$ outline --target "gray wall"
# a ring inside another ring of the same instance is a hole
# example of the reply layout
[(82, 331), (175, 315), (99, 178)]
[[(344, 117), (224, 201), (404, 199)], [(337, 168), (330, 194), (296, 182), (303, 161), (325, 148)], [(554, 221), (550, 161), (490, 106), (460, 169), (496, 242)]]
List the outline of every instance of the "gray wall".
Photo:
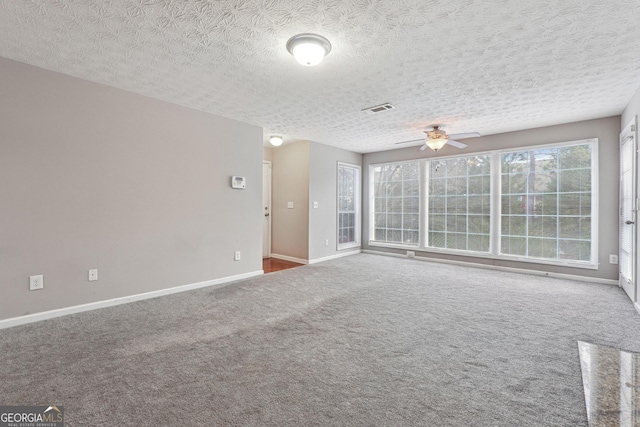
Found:
[[(308, 250), (309, 222), (308, 208), (309, 202), (309, 142), (298, 142), (291, 144), (286, 144), (273, 149), (272, 182), (272, 255), (282, 255), (307, 260), (309, 254)], [(294, 202), (294, 209), (288, 209), (286, 204), (290, 201)]]
[(463, 151), (447, 145), (438, 153), (428, 150), (420, 152), (414, 147), (375, 153), (365, 154), (363, 164), (363, 248), (373, 250), (405, 254), (407, 251), (368, 246), (369, 230), (369, 218), (366, 214), (369, 208), (368, 169), (370, 164), (453, 155), (480, 152), (489, 150), (528, 146), (598, 137), (599, 141), (599, 251), (598, 260), (600, 264), (598, 270), (591, 270), (474, 257), (443, 254), (432, 252), (418, 252), (418, 256), (464, 261), (501, 266), (512, 267), (617, 280), (619, 267), (608, 263), (608, 254), (618, 254), (618, 202), (619, 158), (618, 138), (620, 131), (620, 116), (561, 125), (493, 135), (469, 140), (469, 146)]
[[(0, 58), (0, 253), (0, 319), (242, 274), (261, 270), (262, 129), (256, 127)], [(44, 290), (28, 291), (28, 275), (44, 274)], [(248, 184), (246, 190), (231, 190), (231, 175), (245, 175)], [(89, 268), (99, 269), (99, 281), (88, 283), (87, 276)], [(242, 261), (233, 262), (233, 250), (242, 250)]]
[[(336, 245), (337, 235), (337, 213), (336, 209), (337, 189), (337, 162), (342, 161), (358, 165), (362, 165), (362, 154), (355, 153), (313, 142), (304, 142), (287, 144), (271, 149), (273, 173), (272, 180), (272, 254), (296, 258), (306, 261), (338, 254)], [(294, 201), (294, 209), (287, 209), (288, 201)], [(313, 201), (318, 201), (318, 209), (313, 208)], [(329, 246), (324, 245), (325, 239), (329, 240)]]
[[(339, 161), (358, 165), (362, 165), (363, 155), (313, 142), (310, 145), (310, 157), (311, 161), (309, 173), (309, 259), (312, 260), (338, 254), (337, 245), (337, 165)], [(318, 209), (313, 208), (313, 201), (318, 201)], [(324, 239), (329, 240), (329, 246), (324, 245)]]

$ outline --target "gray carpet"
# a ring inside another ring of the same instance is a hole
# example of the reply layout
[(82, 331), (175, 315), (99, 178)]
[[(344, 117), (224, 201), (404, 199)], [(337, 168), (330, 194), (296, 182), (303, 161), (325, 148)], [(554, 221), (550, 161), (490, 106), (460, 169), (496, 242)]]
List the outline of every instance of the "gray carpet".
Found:
[(269, 426), (570, 426), (587, 425), (577, 344), (579, 340), (640, 352), (640, 318), (620, 288), (609, 286), (365, 254), (274, 273), (216, 288), (203, 289), (50, 320), (0, 331), (0, 404), (63, 404), (68, 426), (95, 425), (150, 426), (164, 425)]

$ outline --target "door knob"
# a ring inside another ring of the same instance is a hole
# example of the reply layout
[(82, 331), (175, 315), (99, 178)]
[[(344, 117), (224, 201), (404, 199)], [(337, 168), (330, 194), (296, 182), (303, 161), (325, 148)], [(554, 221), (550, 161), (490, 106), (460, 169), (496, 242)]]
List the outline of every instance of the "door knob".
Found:
[(635, 222), (630, 220), (626, 220), (628, 221), (624, 221), (626, 222), (624, 223), (628, 225), (635, 224)]

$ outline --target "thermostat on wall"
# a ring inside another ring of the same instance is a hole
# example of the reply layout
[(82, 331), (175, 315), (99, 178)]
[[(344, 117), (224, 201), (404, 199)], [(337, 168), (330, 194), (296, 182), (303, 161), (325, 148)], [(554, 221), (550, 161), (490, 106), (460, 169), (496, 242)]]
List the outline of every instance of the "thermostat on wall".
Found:
[(245, 177), (239, 176), (232, 176), (232, 188), (237, 189), (245, 189), (246, 185), (246, 182)]

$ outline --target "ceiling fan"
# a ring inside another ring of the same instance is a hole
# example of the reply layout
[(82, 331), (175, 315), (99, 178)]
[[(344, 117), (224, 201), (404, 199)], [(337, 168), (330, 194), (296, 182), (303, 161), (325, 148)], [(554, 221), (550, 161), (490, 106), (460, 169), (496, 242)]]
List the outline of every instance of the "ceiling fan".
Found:
[[(424, 139), (425, 144), (420, 147), (418, 151), (423, 151), (428, 147), (436, 151), (440, 150), (444, 145), (448, 144), (461, 149), (467, 147), (467, 144), (457, 141), (457, 139), (462, 139), (480, 137), (481, 135), (477, 132), (446, 135), (446, 131), (440, 129), (440, 125), (434, 125), (432, 130), (423, 132), (427, 134), (427, 139)], [(410, 141), (404, 141), (395, 144), (401, 144), (418, 141), (419, 140), (412, 140)]]

